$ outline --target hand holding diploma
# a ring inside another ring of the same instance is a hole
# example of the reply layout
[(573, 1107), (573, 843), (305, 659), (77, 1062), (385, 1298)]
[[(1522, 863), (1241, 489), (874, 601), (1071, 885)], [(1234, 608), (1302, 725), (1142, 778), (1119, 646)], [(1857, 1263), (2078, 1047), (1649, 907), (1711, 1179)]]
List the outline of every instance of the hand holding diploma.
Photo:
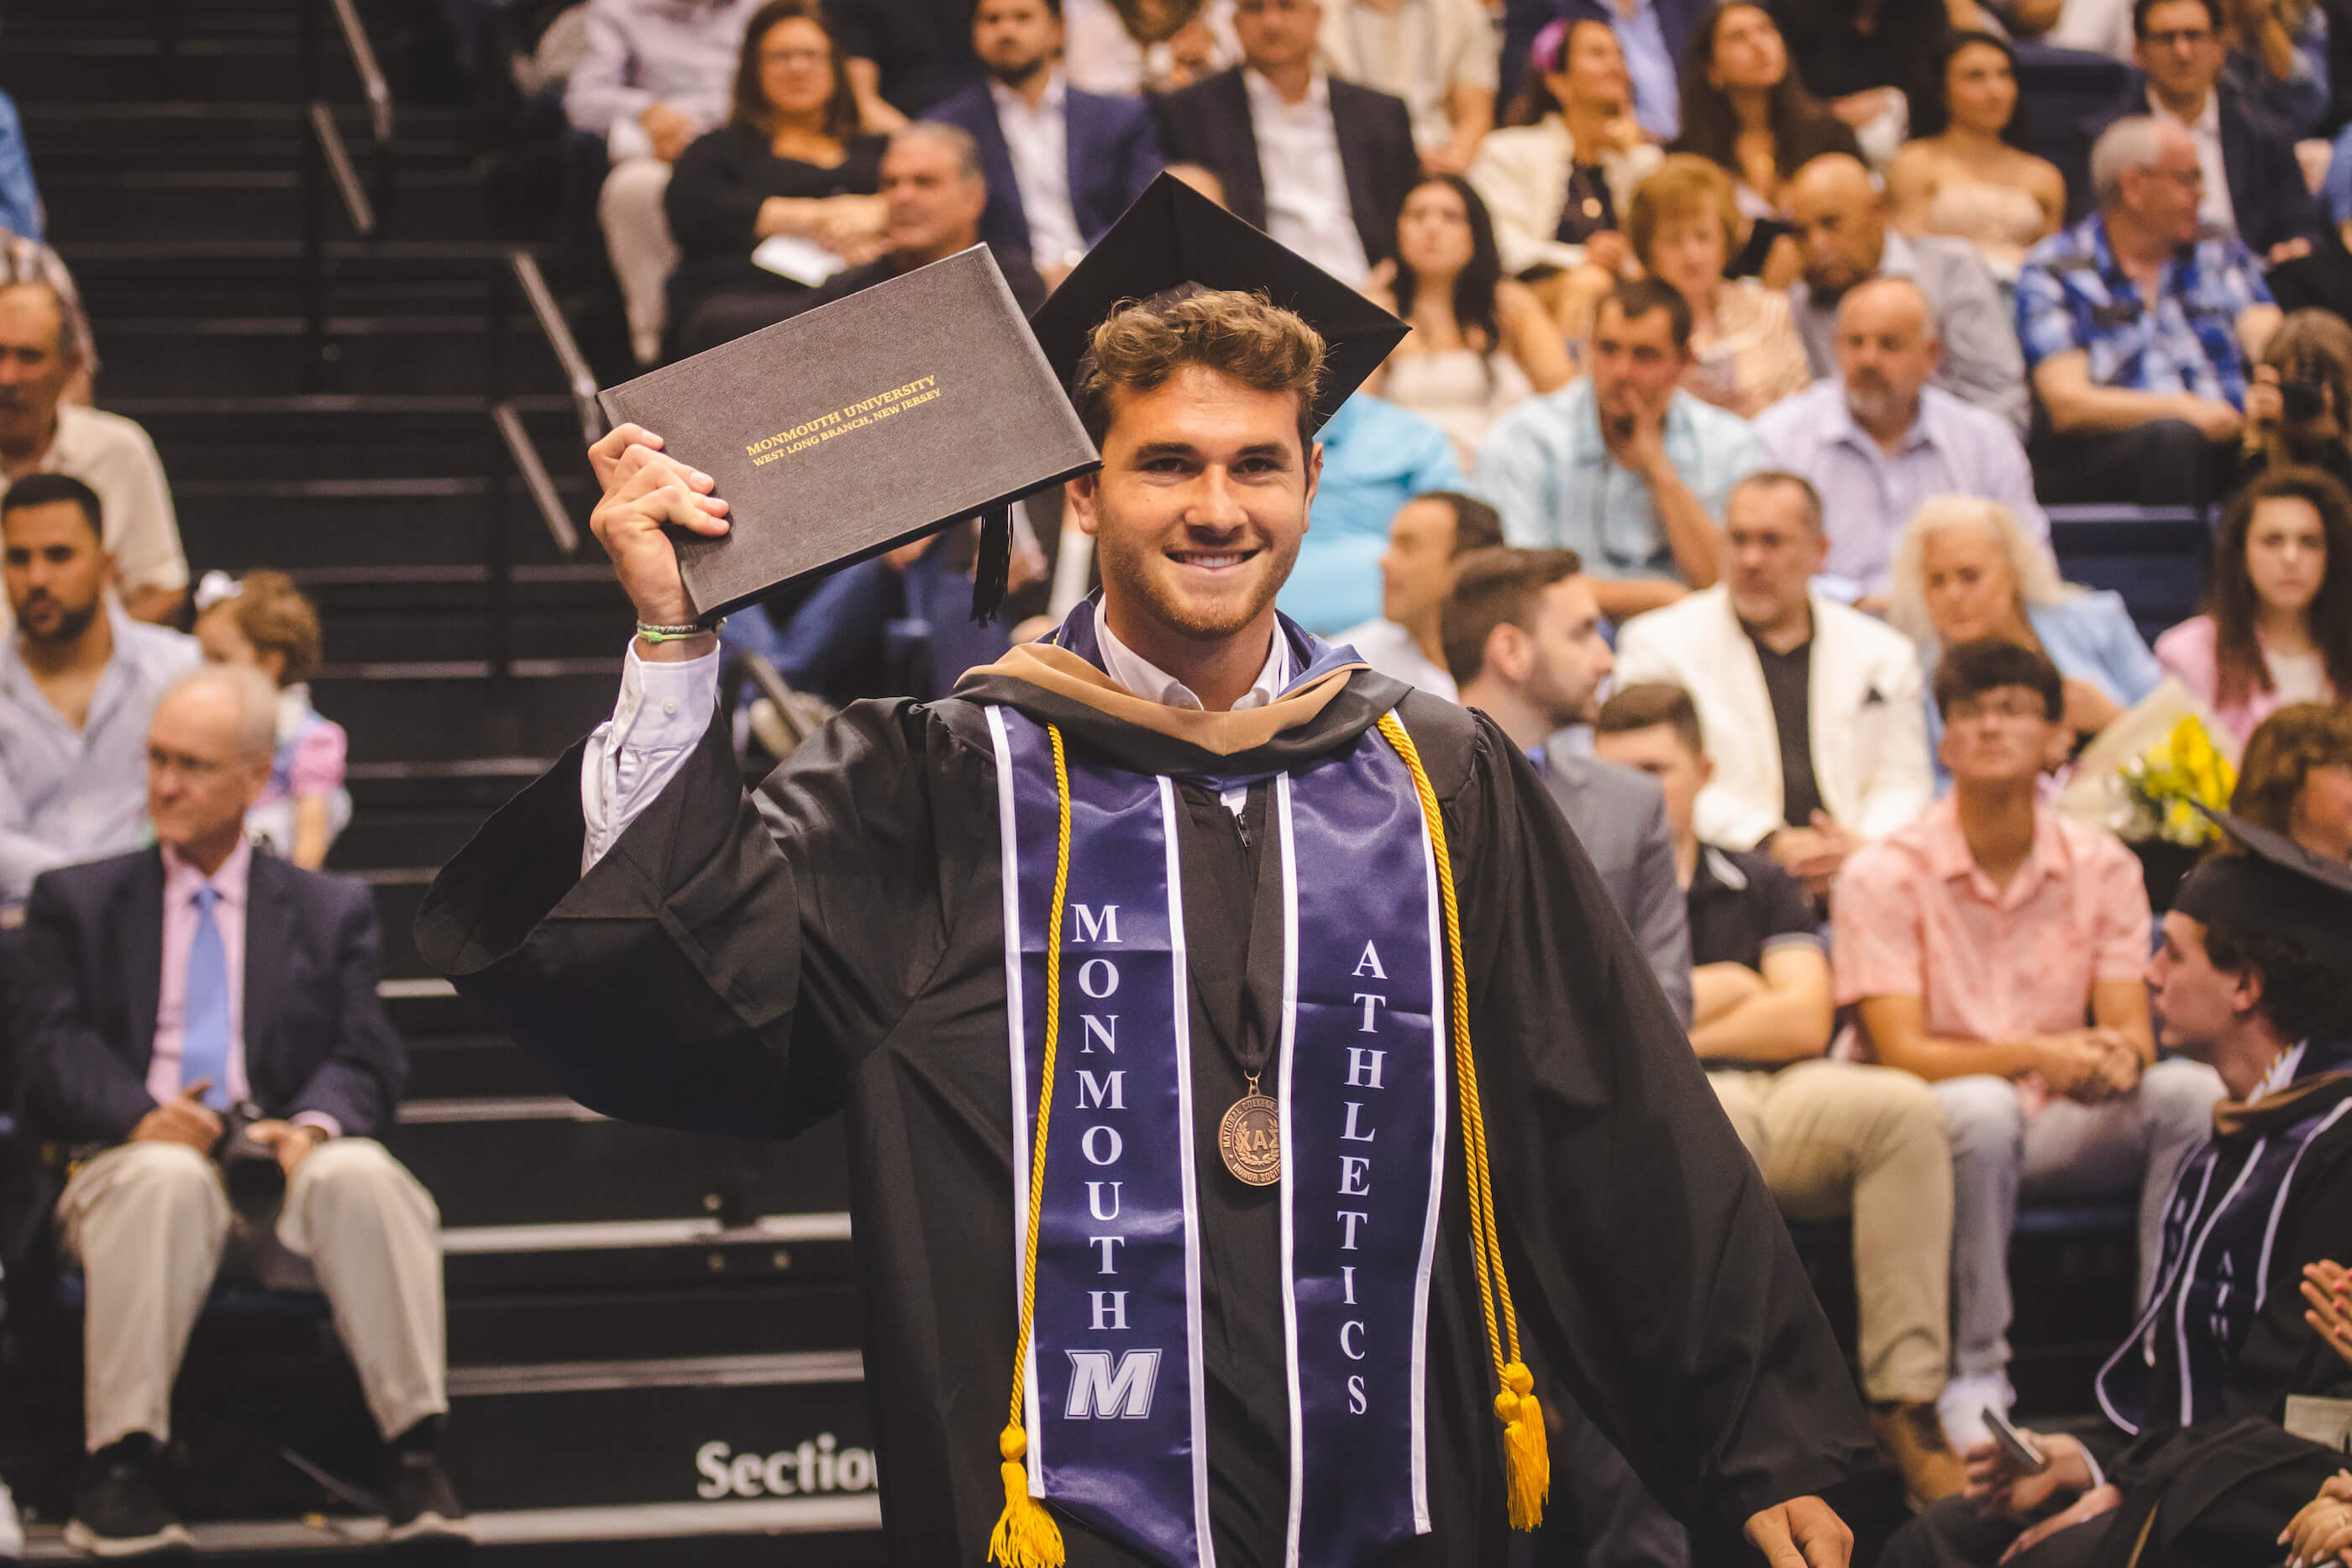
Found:
[[(728, 503), (711, 495), (712, 479), (663, 454), (661, 437), (633, 423), (621, 423), (589, 448), (588, 456), (603, 493), (591, 516), (591, 528), (613, 564), (616, 577), (642, 623), (681, 626), (696, 618), (684, 585), (674, 544), (664, 527), (672, 524), (709, 537), (726, 534)], [(639, 657), (658, 661), (698, 657), (710, 651), (714, 634), (637, 646)]]

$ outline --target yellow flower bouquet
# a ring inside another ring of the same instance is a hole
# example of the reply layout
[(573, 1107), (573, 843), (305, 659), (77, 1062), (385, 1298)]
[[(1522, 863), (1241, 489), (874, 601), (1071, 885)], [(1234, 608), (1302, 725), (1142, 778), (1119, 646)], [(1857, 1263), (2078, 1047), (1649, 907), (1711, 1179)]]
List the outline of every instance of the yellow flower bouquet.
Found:
[(2196, 808), (2226, 810), (2236, 780), (2236, 769), (2200, 718), (2193, 715), (2179, 718), (2164, 738), (2122, 767), (2120, 778), (2128, 810), (2119, 834), (2128, 840), (2157, 841), (2195, 849), (2208, 841), (2218, 831)]

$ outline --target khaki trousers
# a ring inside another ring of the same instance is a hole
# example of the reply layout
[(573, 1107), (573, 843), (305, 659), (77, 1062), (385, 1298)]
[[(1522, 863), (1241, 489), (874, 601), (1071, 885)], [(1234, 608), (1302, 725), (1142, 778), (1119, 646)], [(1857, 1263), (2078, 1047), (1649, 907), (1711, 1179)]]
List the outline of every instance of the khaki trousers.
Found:
[(1769, 1072), (1717, 1070), (1708, 1074), (1724, 1109), (1784, 1210), (1799, 1219), (1852, 1216), (1864, 1388), (1873, 1402), (1931, 1403), (1945, 1387), (1948, 1353), (1948, 1294), (1954, 1199), (1951, 1158), (1942, 1108), (1933, 1091), (1913, 1074), (1885, 1067), (1811, 1059)]
[(278, 1288), (316, 1288), (324, 1291), (379, 1429), (389, 1439), (426, 1416), (446, 1412), (446, 1339), (437, 1207), (420, 1184), (373, 1140), (343, 1137), (320, 1145), (297, 1169), (273, 1228), (248, 1236), (230, 1207), (218, 1167), (184, 1145), (147, 1141), (110, 1148), (76, 1172), (56, 1210), (66, 1249), (81, 1262), (86, 1283), (86, 1441), (92, 1452), (137, 1431), (168, 1439), (171, 1393), (189, 1336), (226, 1256), (241, 1271)]
[(666, 320), (666, 285), (680, 256), (667, 220), (664, 201), (672, 166), (659, 158), (646, 156), (625, 158), (611, 168), (600, 191), (598, 212), (612, 265), (623, 295), (633, 349), (639, 363), (650, 364), (658, 359)]

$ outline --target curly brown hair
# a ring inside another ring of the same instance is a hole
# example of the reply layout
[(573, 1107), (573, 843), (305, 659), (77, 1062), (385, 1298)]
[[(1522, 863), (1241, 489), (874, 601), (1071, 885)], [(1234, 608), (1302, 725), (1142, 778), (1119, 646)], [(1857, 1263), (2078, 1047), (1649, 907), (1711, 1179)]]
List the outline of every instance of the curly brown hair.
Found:
[(2295, 802), (2312, 768), (2330, 765), (2352, 767), (2352, 707), (2328, 703), (2302, 703), (2282, 706), (2257, 727), (2248, 739), (2229, 807), (2233, 813), (2282, 834), (2292, 834)]
[(1112, 420), (1113, 392), (1154, 391), (1185, 365), (1200, 365), (1226, 375), (1255, 391), (1293, 393), (1297, 400), (1301, 455), (1310, 450), (1318, 424), (1314, 409), (1327, 352), (1322, 336), (1297, 314), (1274, 304), (1266, 295), (1187, 286), (1145, 300), (1122, 302), (1094, 329), (1089, 348), (1079, 362), (1074, 397), (1082, 424), (1099, 449)]
[(290, 577), (282, 571), (252, 570), (240, 579), (236, 594), (215, 606), (219, 612), (228, 615), (257, 654), (279, 653), (284, 666), (276, 678), (282, 688), (306, 681), (318, 668), (322, 653), (322, 634), (317, 611)]

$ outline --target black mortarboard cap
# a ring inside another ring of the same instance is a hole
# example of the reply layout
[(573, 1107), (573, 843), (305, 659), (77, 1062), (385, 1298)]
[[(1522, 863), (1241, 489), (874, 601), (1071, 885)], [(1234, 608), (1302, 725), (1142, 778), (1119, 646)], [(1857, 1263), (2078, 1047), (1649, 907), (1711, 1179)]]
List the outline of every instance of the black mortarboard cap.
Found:
[(2229, 834), (2238, 852), (2226, 848), (2202, 861), (2181, 883), (2171, 907), (2194, 919), (2247, 936), (2280, 935), (2297, 942), (2314, 960), (2332, 965), (2352, 965), (2352, 865), (2314, 852), (2288, 836), (2230, 813), (2207, 810), (2206, 814)]
[(1360, 293), (1171, 175), (1162, 172), (1081, 260), (1030, 321), (1040, 345), (1066, 387), (1072, 387), (1096, 328), (1124, 302), (1145, 300), (1185, 286), (1259, 293), (1303, 319), (1323, 337), (1328, 352), (1313, 413), (1313, 426), (1319, 429), (1407, 334), (1407, 325)]

